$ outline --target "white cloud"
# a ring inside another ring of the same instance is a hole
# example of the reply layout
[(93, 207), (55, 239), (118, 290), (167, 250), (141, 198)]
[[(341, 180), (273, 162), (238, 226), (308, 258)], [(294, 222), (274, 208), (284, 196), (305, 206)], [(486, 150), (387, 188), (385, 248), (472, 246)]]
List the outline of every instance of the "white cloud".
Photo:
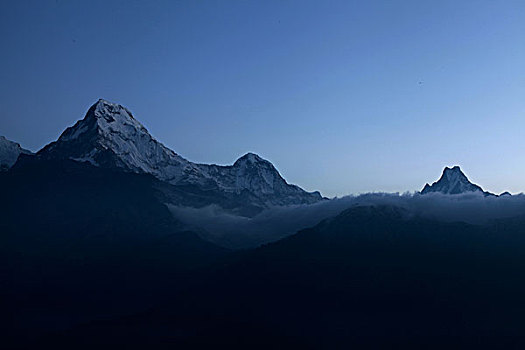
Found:
[(403, 194), (395, 193), (369, 193), (357, 196), (348, 196), (325, 201), (309, 205), (270, 208), (251, 218), (233, 215), (216, 206), (209, 206), (197, 209), (193, 208), (168, 205), (174, 216), (190, 228), (198, 232), (204, 237), (219, 244), (233, 248), (252, 247), (268, 242), (277, 240), (305, 228), (313, 226), (322, 220), (331, 217), (352, 206), (359, 205), (390, 205), (404, 208), (411, 214), (441, 221), (461, 221), (474, 224), (483, 224), (495, 219), (525, 214), (525, 195), (506, 196), (500, 197), (484, 196), (476, 193), (457, 195), (445, 195), (438, 193), (433, 193), (424, 195), (407, 193)]

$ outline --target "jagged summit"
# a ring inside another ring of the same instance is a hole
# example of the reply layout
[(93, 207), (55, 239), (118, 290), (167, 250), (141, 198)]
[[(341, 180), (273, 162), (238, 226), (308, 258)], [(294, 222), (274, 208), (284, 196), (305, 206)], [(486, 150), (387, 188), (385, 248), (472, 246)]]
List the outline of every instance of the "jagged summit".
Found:
[(86, 116), (88, 118), (96, 118), (99, 127), (104, 128), (108, 124), (115, 123), (120, 125), (124, 125), (129, 124), (138, 129), (147, 132), (143, 125), (134, 118), (132, 114), (128, 109), (123, 106), (119, 104), (113, 103), (103, 99), (99, 99), (89, 110)]
[(133, 117), (130, 111), (123, 106), (100, 99), (90, 108), (84, 118), (65, 130), (56, 142), (51, 143), (38, 152), (39, 157), (69, 159), (87, 162), (97, 166), (122, 169), (126, 171), (151, 174), (166, 182), (178, 181), (195, 173), (195, 166), (191, 163), (163, 145), (152, 137), (144, 126)]
[(21, 147), (20, 144), (9, 140), (3, 136), (0, 136), (0, 171), (5, 171), (12, 167), (12, 166), (17, 160), (20, 154), (32, 154), (32, 152)]
[(298, 204), (314, 202), (323, 199), (318, 192), (309, 193), (296, 186), (288, 184), (270, 162), (253, 153), (247, 153), (230, 166), (224, 166), (193, 163), (182, 157), (152, 137), (144, 126), (134, 117), (130, 111), (121, 105), (100, 99), (89, 110), (84, 118), (65, 130), (57, 141), (51, 143), (38, 152), (38, 157), (57, 159), (71, 159), (90, 163), (96, 166), (118, 169), (125, 171), (150, 174), (165, 182), (175, 185), (188, 185), (197, 186), (205, 190), (216, 190), (229, 193), (241, 194), (245, 190), (257, 197), (264, 197), (263, 201), (268, 205)]
[(433, 192), (437, 192), (445, 194), (452, 194), (473, 193), (478, 192), (487, 195), (493, 195), (493, 194), (485, 191), (479, 186), (470, 182), (467, 177), (462, 171), (459, 166), (454, 166), (450, 168), (445, 166), (442, 175), (439, 180), (430, 185), (427, 183), (420, 193), (424, 194)]

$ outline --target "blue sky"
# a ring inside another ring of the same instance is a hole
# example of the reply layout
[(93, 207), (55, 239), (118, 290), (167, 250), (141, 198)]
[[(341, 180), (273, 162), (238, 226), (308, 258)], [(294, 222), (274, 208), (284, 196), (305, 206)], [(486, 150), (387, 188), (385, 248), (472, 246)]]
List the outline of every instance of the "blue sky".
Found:
[(127, 106), (155, 137), (191, 161), (231, 165), (239, 155), (252, 151), (273, 162), (288, 181), (329, 196), (376, 191), (413, 191), (438, 178), (444, 166), (459, 164), (469, 177), (489, 191), (525, 192), (525, 1), (123, 1), (2, 1), (0, 13), (0, 133), (34, 151), (58, 137), (62, 130), (84, 116), (87, 108), (100, 97)]

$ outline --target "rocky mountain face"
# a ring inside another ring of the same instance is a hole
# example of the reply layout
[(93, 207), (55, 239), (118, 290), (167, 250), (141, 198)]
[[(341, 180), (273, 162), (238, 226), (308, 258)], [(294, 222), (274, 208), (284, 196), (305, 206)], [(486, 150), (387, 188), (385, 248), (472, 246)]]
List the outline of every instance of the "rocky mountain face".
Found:
[(421, 194), (436, 192), (447, 194), (479, 193), (486, 195), (495, 195), (485, 191), (479, 186), (470, 182), (466, 176), (461, 170), (459, 166), (453, 166), (452, 168), (446, 167), (443, 171), (442, 175), (439, 180), (430, 185), (427, 183), (422, 190)]
[(200, 164), (194, 163), (182, 157), (152, 137), (144, 126), (134, 118), (131, 112), (124, 107), (101, 99), (90, 108), (84, 118), (65, 130), (58, 140), (46, 146), (36, 154), (42, 159), (69, 159), (85, 162), (104, 168), (119, 169), (129, 172), (151, 174), (160, 180), (176, 186), (189, 187), (201, 191), (211, 191), (230, 198), (249, 198), (260, 206), (308, 204), (323, 200), (319, 192), (307, 192), (297, 186), (288, 184), (271, 163), (252, 153), (247, 154), (240, 158), (231, 166)]
[(320, 192), (307, 192), (295, 185), (288, 184), (282, 177), (272, 163), (264, 159), (253, 153), (248, 153), (241, 157), (231, 166), (226, 166), (199, 164), (198, 167), (204, 173), (206, 178), (211, 178), (216, 183), (218, 188), (228, 193), (240, 194), (244, 191), (254, 194), (261, 199), (268, 205), (280, 205), (309, 204), (314, 203), (322, 199)]
[(8, 140), (4, 136), (0, 136), (0, 171), (5, 171), (12, 167), (18, 158), (20, 154), (33, 154), (29, 150), (23, 149), (18, 143)]

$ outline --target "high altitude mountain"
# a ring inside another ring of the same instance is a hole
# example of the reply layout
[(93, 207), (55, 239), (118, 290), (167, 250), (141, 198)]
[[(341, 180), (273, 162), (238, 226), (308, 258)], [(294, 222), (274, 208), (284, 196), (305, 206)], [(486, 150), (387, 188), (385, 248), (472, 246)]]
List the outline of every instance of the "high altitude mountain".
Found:
[(248, 153), (229, 166), (198, 164), (189, 161), (168, 148), (153, 138), (142, 124), (134, 118), (130, 111), (123, 106), (100, 99), (88, 111), (85, 118), (65, 130), (57, 141), (50, 143), (36, 154), (43, 159), (69, 159), (86, 162), (99, 167), (124, 170), (130, 172), (151, 174), (161, 180), (177, 186), (193, 186), (202, 191), (214, 191), (224, 195), (256, 199), (261, 206), (304, 204), (314, 203), (322, 199), (320, 192), (307, 192), (297, 186), (288, 184), (271, 163), (252, 153)]
[(5, 171), (9, 169), (16, 161), (21, 153), (26, 154), (31, 154), (30, 150), (23, 149), (18, 143), (8, 140), (4, 136), (0, 136), (0, 171)]
[(424, 194), (433, 192), (437, 192), (445, 194), (480, 193), (484, 195), (495, 195), (485, 191), (479, 186), (470, 182), (466, 176), (461, 170), (459, 166), (453, 166), (452, 168), (446, 167), (443, 171), (442, 175), (439, 180), (430, 185), (427, 183), (422, 190), (420, 194)]

